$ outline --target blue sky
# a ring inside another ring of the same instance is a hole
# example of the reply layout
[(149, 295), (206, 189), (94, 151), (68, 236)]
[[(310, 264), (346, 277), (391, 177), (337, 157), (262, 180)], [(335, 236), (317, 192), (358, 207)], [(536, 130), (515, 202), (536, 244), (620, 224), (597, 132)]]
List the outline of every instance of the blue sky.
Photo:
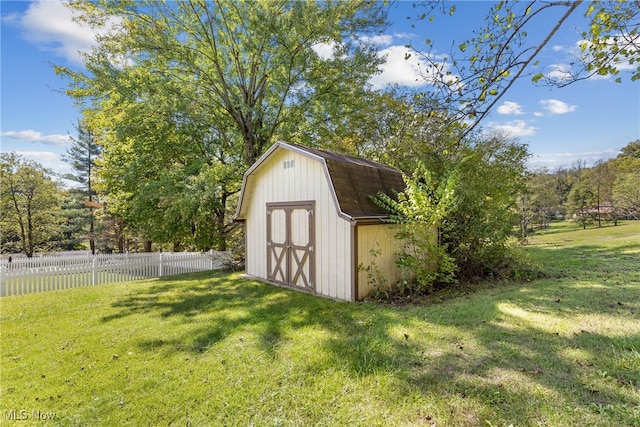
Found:
[[(72, 22), (70, 12), (57, 0), (41, 1), (1, 1), (1, 95), (0, 150), (15, 151), (27, 158), (35, 160), (56, 171), (63, 172), (70, 170), (60, 157), (69, 148), (69, 134), (75, 135), (74, 125), (80, 116), (72, 100), (64, 95), (65, 82), (53, 72), (52, 63), (79, 69), (82, 65), (77, 52), (91, 49), (94, 34)], [(521, 80), (509, 90), (482, 124), (484, 130), (499, 129), (507, 132), (529, 146), (532, 157), (529, 164), (532, 168), (568, 166), (579, 159), (591, 164), (597, 160), (614, 157), (625, 144), (640, 138), (640, 83), (630, 81), (628, 72), (622, 71), (623, 83), (619, 84), (608, 78), (594, 78), (559, 89), (533, 85), (528, 78)], [(384, 35), (376, 38), (380, 53), (387, 56), (387, 62), (381, 74), (371, 81), (376, 88), (390, 82), (413, 87), (424, 85), (419, 76), (421, 65), (418, 54), (405, 61), (406, 45), (410, 43), (418, 49), (423, 48), (423, 42), (427, 37), (435, 42), (436, 54), (444, 54), (484, 24), (482, 20), (492, 3), (480, 1), (456, 2), (457, 10), (453, 17), (440, 16), (433, 22), (416, 22), (406, 17), (414, 17), (419, 13), (412, 7), (413, 1), (393, 3), (391, 10), (392, 25)], [(546, 71), (569, 62), (587, 22), (579, 10), (562, 28), (539, 55), (540, 70)], [(530, 29), (530, 35), (544, 34), (558, 20), (551, 12), (545, 20), (544, 27)]]

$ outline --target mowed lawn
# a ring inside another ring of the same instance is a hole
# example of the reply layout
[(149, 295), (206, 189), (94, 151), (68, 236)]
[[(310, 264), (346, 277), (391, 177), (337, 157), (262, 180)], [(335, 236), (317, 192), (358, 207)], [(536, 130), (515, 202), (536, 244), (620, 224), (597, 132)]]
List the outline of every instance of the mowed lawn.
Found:
[(0, 424), (4, 425), (207, 426), (407, 425), (448, 426), (639, 426), (640, 418), (640, 221), (584, 230), (562, 222), (532, 238), (527, 251), (544, 264), (548, 277), (530, 282), (485, 284), (470, 292), (458, 288), (456, 296), (437, 303), (403, 307), (335, 302), (244, 279), (239, 274), (207, 273), (13, 297), (1, 298), (1, 365)]

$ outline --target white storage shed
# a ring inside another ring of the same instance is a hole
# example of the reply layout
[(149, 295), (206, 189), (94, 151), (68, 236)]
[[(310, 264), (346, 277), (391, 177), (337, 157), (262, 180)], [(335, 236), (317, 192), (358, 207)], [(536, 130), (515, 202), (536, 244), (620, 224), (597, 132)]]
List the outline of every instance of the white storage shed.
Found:
[(370, 198), (382, 192), (392, 196), (406, 187), (401, 172), (393, 168), (368, 160), (277, 141), (244, 175), (239, 203), (234, 218), (245, 223), (246, 274), (259, 279), (340, 300), (351, 301), (361, 300), (369, 294), (372, 288), (367, 272), (362, 269), (375, 263), (378, 272), (393, 282), (401, 278), (401, 271), (396, 267), (397, 252), (402, 249), (403, 242), (395, 238), (394, 226), (385, 221), (389, 215)]

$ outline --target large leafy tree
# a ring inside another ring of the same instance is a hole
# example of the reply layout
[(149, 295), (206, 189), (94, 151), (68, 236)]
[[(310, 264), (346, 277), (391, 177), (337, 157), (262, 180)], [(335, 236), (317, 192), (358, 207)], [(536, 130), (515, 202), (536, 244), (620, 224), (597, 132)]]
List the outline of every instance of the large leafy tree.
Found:
[(610, 162), (610, 166), (615, 172), (615, 181), (613, 185), (612, 196), (612, 201), (616, 207), (621, 212), (624, 217), (631, 219), (640, 219), (640, 140), (636, 140), (623, 147), (619, 156)]
[(55, 247), (60, 231), (58, 222), (55, 213), (59, 208), (59, 200), (60, 192), (58, 186), (51, 178), (49, 172), (36, 162), (26, 160), (14, 153), (1, 153), (0, 158), (0, 174), (1, 178), (0, 199), (3, 247), (8, 244), (7, 250), (16, 249), (31, 258), (37, 250), (49, 250)]
[(621, 149), (621, 154), (620, 152), (619, 158), (624, 158), (624, 157), (640, 159), (640, 139), (634, 141), (629, 143)]
[(628, 173), (622, 174), (617, 180), (613, 190), (613, 201), (624, 217), (631, 219), (640, 220), (640, 163), (636, 172), (637, 173)]
[(367, 114), (370, 118), (351, 125), (348, 139), (343, 138), (344, 149), (386, 163), (405, 172), (408, 189), (397, 200), (382, 196), (380, 202), (391, 210), (394, 220), (400, 224), (400, 236), (406, 239), (412, 248), (402, 256), (402, 263), (416, 275), (422, 290), (431, 289), (436, 283), (445, 283), (455, 278), (464, 280), (500, 271), (509, 261), (505, 259), (510, 255), (509, 238), (513, 235), (518, 197), (524, 188), (527, 153), (526, 146), (499, 134), (490, 135), (477, 133), (464, 137), (465, 127), (461, 124), (451, 125), (451, 118), (433, 109), (437, 106), (433, 100), (421, 94), (393, 90), (379, 94), (368, 107)]
[[(401, 224), (401, 232), (416, 247), (406, 253), (402, 258), (414, 273), (418, 274), (418, 283), (426, 290), (453, 279), (470, 280), (491, 275), (502, 275), (514, 268), (509, 245), (518, 216), (518, 199), (525, 186), (525, 164), (528, 154), (525, 146), (500, 135), (487, 136), (463, 139), (456, 151), (446, 150), (436, 151), (416, 161), (416, 167), (406, 179), (408, 185), (406, 191), (400, 194), (398, 203), (383, 197), (394, 214), (394, 220)], [(432, 238), (434, 229), (438, 240)]]
[(574, 221), (580, 224), (586, 230), (587, 225), (593, 222), (596, 217), (596, 212), (594, 208), (596, 204), (597, 197), (587, 180), (581, 180), (574, 184), (568, 196), (568, 211)]
[(447, 241), (451, 249), (451, 254), (456, 260), (460, 268), (459, 276), (469, 278), (494, 274), (501, 274), (502, 268), (509, 270), (509, 240), (514, 234), (514, 226), (518, 219), (517, 204), (518, 198), (524, 189), (526, 174), (526, 164), (529, 154), (525, 145), (504, 135), (495, 134), (490, 136), (475, 137), (465, 144), (457, 154), (445, 156), (444, 166), (446, 171), (447, 164), (460, 164), (460, 184), (457, 190), (457, 208), (449, 218), (446, 225)]
[(448, 117), (433, 112), (432, 101), (422, 96), (413, 94), (401, 98), (385, 99), (380, 114), (383, 123), (387, 120), (395, 126), (386, 126), (374, 144), (364, 146), (377, 153), (377, 158), (406, 172), (407, 191), (399, 195), (398, 201), (382, 196), (382, 202), (391, 210), (394, 220), (400, 224), (400, 233), (413, 247), (402, 256), (402, 261), (417, 277), (421, 290), (427, 290), (453, 279), (467, 280), (508, 271), (511, 253), (510, 242), (518, 215), (518, 199), (525, 187), (527, 150), (525, 145), (499, 134), (474, 134), (463, 137), (464, 126), (450, 126)]
[(600, 160), (599, 159), (591, 169), (588, 177), (595, 195), (595, 200), (596, 220), (600, 228), (602, 225), (602, 220), (613, 220), (615, 225), (617, 225), (618, 217), (617, 207), (614, 202), (613, 197), (613, 189), (616, 177), (613, 163)]
[(546, 228), (550, 220), (554, 218), (555, 214), (561, 210), (563, 199), (566, 195), (564, 192), (562, 182), (562, 171), (558, 170), (551, 174), (546, 168), (531, 175), (529, 178), (528, 186), (532, 192), (532, 203), (534, 210), (534, 217), (541, 228)]
[[(231, 228), (227, 220), (230, 202), (239, 189), (241, 174), (277, 137), (310, 144), (320, 131), (349, 116), (367, 102), (367, 80), (376, 71), (380, 61), (371, 47), (357, 40), (360, 34), (381, 29), (384, 24), (384, 5), (362, 0), (346, 2), (256, 1), (213, 1), (183, 0), (178, 2), (126, 1), (71, 2), (71, 6), (81, 13), (80, 19), (91, 25), (114, 22), (113, 30), (100, 38), (98, 47), (84, 57), (86, 73), (58, 67), (57, 71), (70, 79), (68, 94), (82, 103), (85, 118), (104, 148), (100, 188), (108, 190), (109, 204), (120, 216), (155, 240), (166, 242), (181, 242), (203, 247), (214, 245), (223, 248)], [(206, 191), (203, 197), (194, 196), (188, 191)], [(219, 181), (205, 182), (205, 177), (215, 177)]]

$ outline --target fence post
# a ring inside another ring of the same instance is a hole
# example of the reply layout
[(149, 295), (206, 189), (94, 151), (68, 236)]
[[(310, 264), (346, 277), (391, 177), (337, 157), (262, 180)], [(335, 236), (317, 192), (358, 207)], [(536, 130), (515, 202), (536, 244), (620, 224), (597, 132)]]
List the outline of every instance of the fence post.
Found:
[(92, 281), (91, 283), (92, 285), (96, 285), (97, 277), (97, 260), (95, 256), (94, 256), (92, 260)]
[(163, 277), (163, 254), (162, 251), (159, 255), (159, 277)]

